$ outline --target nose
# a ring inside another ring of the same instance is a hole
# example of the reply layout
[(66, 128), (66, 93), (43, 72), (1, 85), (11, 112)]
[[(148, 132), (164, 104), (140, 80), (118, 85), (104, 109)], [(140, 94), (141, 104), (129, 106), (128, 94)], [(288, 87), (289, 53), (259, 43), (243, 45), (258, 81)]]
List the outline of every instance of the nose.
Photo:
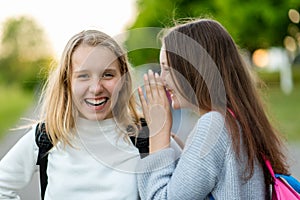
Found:
[(94, 78), (91, 82), (89, 89), (90, 91), (91, 92), (95, 94), (99, 94), (103, 89), (103, 87), (102, 83), (101, 78)]

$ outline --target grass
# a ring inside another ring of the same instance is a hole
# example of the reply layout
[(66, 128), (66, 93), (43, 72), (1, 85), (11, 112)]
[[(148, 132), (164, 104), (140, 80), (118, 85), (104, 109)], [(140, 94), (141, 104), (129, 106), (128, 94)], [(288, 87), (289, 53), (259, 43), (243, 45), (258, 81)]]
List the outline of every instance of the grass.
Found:
[(270, 118), (274, 119), (273, 123), (281, 132), (286, 138), (288, 142), (300, 142), (300, 86), (300, 82), (294, 85), (292, 93), (288, 95), (284, 94), (278, 86), (274, 86), (270, 85), (268, 89), (264, 91), (264, 95), (265, 95), (268, 105), (269, 114), (271, 114)]
[(2, 138), (4, 134), (9, 130), (7, 129), (13, 128), (14, 124), (17, 123), (20, 118), (28, 108), (34, 100), (33, 93), (28, 92), (24, 91), (17, 86), (9, 86), (5, 87), (0, 85), (0, 92), (1, 90), (0, 97), (0, 120), (1, 118), (0, 125), (0, 138)]

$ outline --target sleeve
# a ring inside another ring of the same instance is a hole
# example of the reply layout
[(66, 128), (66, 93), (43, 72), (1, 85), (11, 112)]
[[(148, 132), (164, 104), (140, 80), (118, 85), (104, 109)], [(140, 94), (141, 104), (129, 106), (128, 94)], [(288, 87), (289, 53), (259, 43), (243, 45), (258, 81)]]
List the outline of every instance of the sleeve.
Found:
[(18, 190), (26, 186), (30, 181), (33, 175), (37, 170), (36, 161), (38, 152), (38, 148), (35, 142), (35, 129), (31, 127), (30, 131), (25, 134), (8, 152), (2, 159), (0, 162), (0, 199), (21, 199), (17, 194)]
[(138, 185), (140, 194), (142, 199), (153, 200), (166, 200), (168, 199), (177, 200), (186, 199), (184, 200), (205, 199), (213, 189), (216, 184), (218, 175), (221, 171), (224, 162), (228, 144), (228, 135), (224, 123), (224, 119), (221, 114), (214, 112), (210, 112), (210, 113), (203, 115), (198, 121), (187, 142), (176, 166), (177, 157), (174, 149), (170, 148), (164, 149), (140, 160), (138, 167), (140, 173), (138, 175)]

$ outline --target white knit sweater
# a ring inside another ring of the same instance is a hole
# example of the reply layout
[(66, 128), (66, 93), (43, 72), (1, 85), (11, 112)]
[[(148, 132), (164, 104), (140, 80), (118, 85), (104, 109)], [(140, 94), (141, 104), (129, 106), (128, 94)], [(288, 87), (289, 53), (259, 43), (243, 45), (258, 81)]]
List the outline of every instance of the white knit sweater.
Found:
[[(116, 131), (116, 124), (113, 119), (104, 120), (100, 122), (90, 121), (83, 119), (79, 119), (75, 125), (78, 131), (72, 141), (73, 147), (65, 146), (59, 144), (50, 151), (48, 158), (48, 167), (47, 171), (48, 177), (48, 184), (45, 196), (45, 200), (80, 200), (84, 199), (93, 200), (131, 200), (138, 199), (138, 195), (135, 170), (136, 166), (136, 162), (140, 159), (138, 151), (131, 143), (123, 140)], [(35, 142), (35, 125), (31, 130), (22, 137), (0, 162), (0, 199), (19, 199), (17, 191), (28, 184), (34, 173), (38, 171), (36, 164), (38, 148)]]

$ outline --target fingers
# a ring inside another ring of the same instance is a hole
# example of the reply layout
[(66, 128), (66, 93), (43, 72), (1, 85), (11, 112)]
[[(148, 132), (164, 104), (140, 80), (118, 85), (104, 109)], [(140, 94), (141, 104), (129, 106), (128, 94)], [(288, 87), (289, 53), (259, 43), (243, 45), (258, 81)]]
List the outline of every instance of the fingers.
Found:
[(155, 73), (155, 77), (156, 83), (157, 91), (159, 95), (159, 97), (166, 97), (165, 89), (161, 78), (158, 74), (159, 73)]
[(148, 106), (146, 101), (142, 90), (140, 86), (138, 89), (139, 98), (141, 103), (141, 104), (143, 112), (145, 116), (144, 116), (146, 119), (147, 121), (148, 117), (147, 115), (148, 111)]
[(165, 91), (162, 80), (161, 79), (157, 72), (154, 74), (152, 70), (149, 70), (148, 74), (145, 74), (144, 77), (144, 82), (147, 98), (153, 100), (151, 99), (163, 98), (166, 96)]
[[(156, 82), (154, 74), (152, 70), (149, 70), (148, 73), (148, 83), (150, 87), (152, 98), (157, 98), (158, 93), (157, 90), (156, 86)], [(145, 84), (147, 84), (146, 82)]]
[(166, 109), (170, 108), (168, 106), (169, 102), (167, 98), (163, 84), (161, 79), (159, 75), (151, 70), (149, 70), (147, 74), (144, 74), (144, 83), (145, 97), (141, 87), (138, 88), (138, 93), (139, 99), (141, 103), (142, 109), (144, 116), (148, 122), (149, 123), (151, 117), (149, 112), (154, 105), (159, 105), (163, 108)]
[(144, 74), (144, 86), (146, 94), (148, 100), (152, 100), (153, 99), (152, 94), (152, 90), (149, 80), (148, 76), (149, 77), (147, 74)]
[(139, 98), (143, 108), (146, 108), (147, 104), (142, 90), (140, 86), (138, 89)]

